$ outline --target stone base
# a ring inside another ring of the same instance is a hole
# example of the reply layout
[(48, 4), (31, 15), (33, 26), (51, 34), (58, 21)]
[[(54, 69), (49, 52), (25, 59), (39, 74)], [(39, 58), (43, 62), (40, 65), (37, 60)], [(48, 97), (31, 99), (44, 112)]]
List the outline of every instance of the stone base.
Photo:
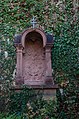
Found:
[(15, 83), (17, 84), (15, 85), (20, 85), (24, 84), (24, 81), (21, 79), (17, 79)]
[(46, 100), (56, 100), (56, 89), (44, 89), (43, 98)]
[(43, 94), (43, 98), (46, 100), (56, 100), (56, 89), (58, 89), (58, 86), (57, 85), (49, 84), (47, 85), (40, 85), (42, 86), (36, 85), (31, 85), (30, 87), (37, 91), (39, 91)]
[(46, 76), (45, 85), (54, 85), (54, 81), (52, 76)]
[[(41, 94), (43, 94), (43, 99), (48, 100), (56, 100), (56, 89), (58, 89), (58, 86), (56, 85), (29, 85), (31, 86), (25, 85), (29, 88), (31, 88), (37, 92), (39, 91), (40, 93), (39, 94), (43, 93)], [(19, 91), (25, 89), (21, 87), (17, 85), (17, 86), (14, 87), (10, 90), (14, 90)]]

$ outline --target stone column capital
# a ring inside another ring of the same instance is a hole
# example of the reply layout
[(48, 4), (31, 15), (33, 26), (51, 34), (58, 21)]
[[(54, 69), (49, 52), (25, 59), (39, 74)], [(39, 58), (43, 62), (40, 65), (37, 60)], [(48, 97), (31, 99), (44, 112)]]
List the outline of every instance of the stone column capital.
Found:
[(52, 46), (51, 45), (47, 45), (45, 48), (45, 52), (47, 53), (51, 53), (52, 51)]
[(22, 44), (17, 44), (16, 47), (17, 50), (23, 50), (23, 48)]

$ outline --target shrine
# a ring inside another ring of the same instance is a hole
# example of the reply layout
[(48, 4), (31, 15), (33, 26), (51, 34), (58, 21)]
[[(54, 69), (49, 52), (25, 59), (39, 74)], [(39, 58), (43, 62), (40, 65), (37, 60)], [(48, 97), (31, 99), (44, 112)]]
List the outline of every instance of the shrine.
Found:
[(57, 86), (54, 83), (53, 77), (52, 74), (52, 65), (51, 54), (54, 42), (53, 37), (51, 34), (45, 33), (42, 29), (38, 28), (30, 28), (24, 31), (20, 34), (16, 36), (14, 40), (14, 44), (16, 48), (17, 55), (16, 74), (16, 85), (20, 85), (24, 84), (32, 88), (39, 90), (43, 90), (45, 95), (52, 95), (52, 93), (56, 94), (56, 90)]

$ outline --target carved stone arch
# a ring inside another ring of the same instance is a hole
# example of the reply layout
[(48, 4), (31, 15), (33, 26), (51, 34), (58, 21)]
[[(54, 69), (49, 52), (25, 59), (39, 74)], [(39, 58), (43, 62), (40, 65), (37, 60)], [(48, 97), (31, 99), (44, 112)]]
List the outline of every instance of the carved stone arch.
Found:
[[(16, 78), (16, 85), (15, 90), (22, 90), (22, 88), (20, 86), (23, 84), (36, 90), (37, 91), (39, 90), (43, 92), (43, 98), (48, 99), (54, 99), (55, 101), (56, 92), (56, 88), (57, 90), (58, 86), (54, 84), (54, 82), (52, 74), (52, 69), (51, 54), (54, 41), (53, 36), (51, 34), (47, 33), (45, 33), (42, 29), (38, 28), (32, 28), (28, 29), (23, 32), (15, 37), (14, 42), (14, 44), (16, 48), (17, 55), (16, 70), (16, 75), (15, 80)], [(14, 86), (13, 89), (14, 91)]]
[(24, 48), (25, 48), (25, 41), (26, 37), (29, 33), (36, 32), (36, 33), (41, 35), (43, 42), (43, 47), (45, 47), (47, 42), (47, 38), (45, 34), (42, 30), (36, 28), (34, 29), (25, 30), (22, 34), (21, 43)]

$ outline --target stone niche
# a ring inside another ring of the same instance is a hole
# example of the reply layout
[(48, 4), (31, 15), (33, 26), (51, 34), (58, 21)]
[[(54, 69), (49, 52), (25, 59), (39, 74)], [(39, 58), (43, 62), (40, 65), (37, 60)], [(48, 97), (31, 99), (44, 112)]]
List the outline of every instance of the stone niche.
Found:
[(28, 86), (37, 90), (41, 90), (44, 91), (44, 96), (48, 98), (49, 96), (47, 95), (55, 95), (56, 93), (57, 86), (54, 83), (52, 73), (52, 66), (51, 53), (53, 46), (54, 42), (53, 40), (53, 36), (49, 34), (44, 32), (42, 29), (35, 28), (31, 28), (29, 29), (28, 29), (23, 32), (15, 37), (14, 42), (14, 46), (15, 44), (17, 54), (16, 75), (16, 85), (20, 85), (24, 84)]

